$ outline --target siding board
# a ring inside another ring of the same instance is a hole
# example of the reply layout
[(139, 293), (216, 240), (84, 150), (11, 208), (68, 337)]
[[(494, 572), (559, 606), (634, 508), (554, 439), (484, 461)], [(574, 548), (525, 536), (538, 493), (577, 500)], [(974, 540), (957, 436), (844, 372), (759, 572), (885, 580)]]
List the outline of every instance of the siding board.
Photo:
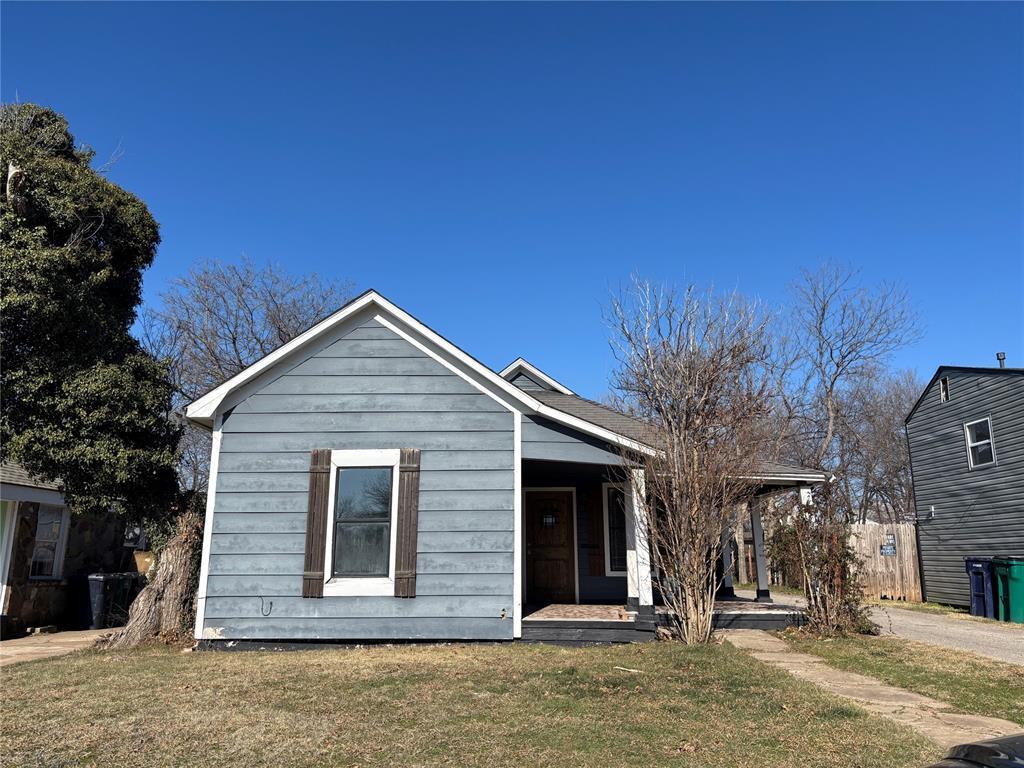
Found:
[(522, 424), (522, 459), (530, 459), (611, 465), (621, 465), (622, 459), (618, 450), (595, 439), (542, 418), (524, 416)]
[[(418, 596), (406, 603), (392, 599), (379, 597), (329, 597), (317, 600), (304, 599), (300, 596), (278, 596), (274, 598), (269, 618), (280, 620), (284, 618), (388, 618), (424, 618), (445, 617), (500, 618), (502, 610), (511, 613), (512, 595), (486, 595), (482, 596)], [(259, 597), (217, 597), (208, 599), (206, 611), (210, 619), (239, 618), (263, 618), (263, 611), (267, 610), (265, 597), (262, 606)]]
[(398, 618), (394, 619), (312, 618), (267, 617), (256, 619), (227, 619), (211, 620), (206, 623), (206, 636), (213, 639), (230, 640), (258, 639), (263, 640), (329, 640), (333, 641), (471, 640), (512, 640), (513, 623), (511, 619), (485, 618)]

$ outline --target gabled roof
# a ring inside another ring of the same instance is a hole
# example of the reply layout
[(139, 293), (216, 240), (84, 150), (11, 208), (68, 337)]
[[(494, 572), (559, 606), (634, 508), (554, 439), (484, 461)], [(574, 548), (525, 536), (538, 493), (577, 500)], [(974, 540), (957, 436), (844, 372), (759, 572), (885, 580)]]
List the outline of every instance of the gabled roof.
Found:
[(905, 419), (905, 424), (909, 422), (924, 399), (926, 394), (938, 379), (945, 373), (953, 371), (992, 375), (1019, 375), (1024, 374), (1024, 368), (981, 367), (967, 366), (955, 366), (943, 365), (938, 367), (929, 381), (923, 389), (921, 394), (915, 402)]
[[(215, 415), (226, 398), (276, 364), (363, 310), (375, 309), (395, 322), (385, 322), (391, 329), (474, 383), (482, 381), (491, 387), (484, 392), (502, 402), (512, 403), (518, 410), (541, 416), (607, 442), (650, 453), (650, 448), (625, 435), (548, 405), (527, 392), (517, 387), (374, 290), (368, 290), (343, 306), (323, 320), (188, 405), (185, 412), (187, 418), (208, 428), (213, 426)], [(504, 401), (493, 392), (500, 392)], [(384, 323), (386, 318), (377, 317)]]
[(24, 468), (17, 464), (9, 462), (4, 462), (0, 467), (0, 483), (22, 486), (47, 490), (60, 491), (59, 483), (55, 481), (47, 481), (41, 480), (30, 475)]
[[(609, 443), (650, 454), (654, 452), (650, 445), (651, 426), (646, 423), (596, 402), (578, 396), (520, 357), (499, 375), (375, 291), (369, 290), (352, 300), (318, 323), (187, 406), (186, 417), (207, 427), (213, 427), (214, 418), (225, 399), (265, 371), (363, 310), (377, 309), (379, 321), (477, 386), (484, 381), (491, 389), (481, 388), (486, 394), (521, 412), (539, 416)], [(753, 478), (801, 482), (819, 482), (825, 479), (822, 473), (803, 468), (764, 461), (754, 471)], [(517, 366), (528, 375), (541, 378), (555, 389), (525, 391), (512, 384), (505, 375), (511, 373), (514, 377)]]
[(519, 373), (524, 373), (532, 379), (541, 383), (545, 384), (553, 390), (568, 395), (574, 395), (572, 391), (533, 365), (523, 358), (519, 357), (500, 372), (499, 375), (511, 382)]

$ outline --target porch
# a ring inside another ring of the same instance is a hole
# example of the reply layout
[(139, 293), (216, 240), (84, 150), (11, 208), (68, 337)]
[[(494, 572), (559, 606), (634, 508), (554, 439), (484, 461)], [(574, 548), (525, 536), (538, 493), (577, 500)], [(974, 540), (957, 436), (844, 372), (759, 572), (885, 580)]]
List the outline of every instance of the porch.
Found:
[[(669, 625), (668, 610), (662, 606), (656, 606), (653, 618), (642, 619), (623, 604), (550, 604), (524, 614), (521, 641), (567, 644), (579, 644), (654, 641), (656, 627)], [(714, 629), (749, 629), (778, 630), (803, 623), (803, 611), (798, 606), (784, 603), (767, 603), (748, 598), (730, 598), (716, 601), (713, 619)]]
[[(608, 463), (523, 459), (523, 482), (521, 547), (522, 641), (571, 643), (653, 641), (657, 626), (670, 623), (658, 593), (657, 572), (653, 572), (641, 506), (645, 485), (642, 471), (613, 463), (607, 453)], [(803, 614), (798, 606), (773, 602), (769, 587), (760, 504), (757, 499), (738, 514), (749, 515), (756, 563), (757, 591), (752, 597), (737, 598), (733, 589), (732, 530), (723, 535), (722, 578), (713, 621), (716, 628), (781, 629), (801, 622)], [(812, 484), (799, 478), (777, 475), (765, 478), (759, 498)]]

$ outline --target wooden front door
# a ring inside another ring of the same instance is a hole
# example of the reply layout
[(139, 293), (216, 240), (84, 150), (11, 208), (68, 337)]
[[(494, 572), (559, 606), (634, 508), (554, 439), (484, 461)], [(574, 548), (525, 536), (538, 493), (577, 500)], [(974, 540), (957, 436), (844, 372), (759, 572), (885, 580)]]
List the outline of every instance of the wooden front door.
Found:
[(525, 496), (524, 510), (525, 514), (526, 551), (525, 555), (526, 575), (526, 602), (533, 604), (560, 603), (575, 603), (575, 597), (573, 501), (573, 491), (528, 491)]

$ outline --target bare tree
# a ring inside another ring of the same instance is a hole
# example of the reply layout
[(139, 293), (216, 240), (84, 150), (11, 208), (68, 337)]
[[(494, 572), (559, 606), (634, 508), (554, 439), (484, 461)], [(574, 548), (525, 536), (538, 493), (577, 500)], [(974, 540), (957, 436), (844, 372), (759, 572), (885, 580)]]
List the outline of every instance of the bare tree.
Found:
[(808, 465), (828, 470), (837, 468), (839, 452), (837, 442), (844, 417), (844, 398), (855, 385), (887, 363), (894, 352), (917, 339), (919, 335), (916, 319), (904, 291), (893, 284), (883, 283), (873, 288), (860, 285), (856, 271), (830, 263), (815, 272), (805, 271), (793, 288), (793, 304), (776, 344), (777, 391), (782, 397), (782, 414), (791, 438), (789, 447), (793, 457)]
[(839, 410), (841, 417), (837, 433), (837, 481), (844, 491), (841, 501), (851, 520), (862, 523), (872, 520), (895, 523), (913, 519), (913, 498), (909, 459), (903, 426), (905, 418), (921, 390), (921, 384), (912, 372), (893, 373), (877, 367), (858, 378), (843, 395)]
[[(202, 263), (171, 283), (170, 287), (161, 297), (161, 305), (147, 310), (143, 316), (143, 343), (156, 358), (169, 361), (176, 394), (176, 406), (182, 407), (287, 342), (340, 306), (350, 292), (349, 284), (319, 278), (316, 274), (295, 277), (276, 265), (257, 266), (247, 258), (236, 264), (213, 260)], [(168, 540), (160, 552), (155, 575), (132, 604), (127, 625), (106, 641), (110, 647), (127, 647), (160, 635), (176, 637), (186, 634), (194, 619), (194, 595), (198, 577), (210, 451), (210, 434), (188, 423), (179, 446), (179, 477), (183, 499)]]
[[(322, 278), (316, 274), (292, 275), (276, 264), (257, 265), (244, 256), (239, 263), (210, 260), (193, 267), (187, 274), (172, 281), (168, 290), (161, 295), (159, 306), (147, 308), (142, 317), (143, 345), (158, 359), (169, 361), (178, 407), (191, 402), (287, 342), (339, 307), (351, 293), (351, 284)], [(210, 446), (209, 433), (187, 423), (179, 449), (179, 477), (184, 489), (201, 491), (206, 488)]]
[(619, 402), (652, 426), (645, 443), (654, 449), (650, 454), (625, 451), (623, 458), (644, 468), (647, 496), (642, 511), (646, 519), (649, 542), (637, 541), (638, 548), (649, 544), (659, 586), (679, 638), (687, 644), (706, 642), (710, 638), (722, 533), (738, 506), (751, 499), (756, 489), (751, 468), (772, 449), (765, 428), (770, 405), (769, 379), (765, 365), (769, 346), (767, 318), (755, 307), (736, 295), (720, 296), (697, 292), (692, 286), (680, 293), (635, 279), (631, 289), (611, 303), (610, 318), (614, 335), (612, 346), (618, 365), (612, 382)]
[(790, 542), (775, 551), (792, 555), (802, 572), (811, 625), (820, 632), (841, 633), (863, 625), (856, 560), (849, 545), (850, 524), (885, 509), (893, 516), (909, 505), (909, 460), (898, 429), (911, 380), (887, 376), (884, 366), (896, 350), (918, 338), (917, 323), (904, 291), (887, 282), (873, 288), (860, 285), (853, 270), (828, 264), (816, 272), (805, 272), (794, 288), (794, 306), (777, 344), (775, 367), (779, 399), (775, 419), (790, 458), (828, 472), (833, 477), (812, 504), (775, 503), (777, 540)]

